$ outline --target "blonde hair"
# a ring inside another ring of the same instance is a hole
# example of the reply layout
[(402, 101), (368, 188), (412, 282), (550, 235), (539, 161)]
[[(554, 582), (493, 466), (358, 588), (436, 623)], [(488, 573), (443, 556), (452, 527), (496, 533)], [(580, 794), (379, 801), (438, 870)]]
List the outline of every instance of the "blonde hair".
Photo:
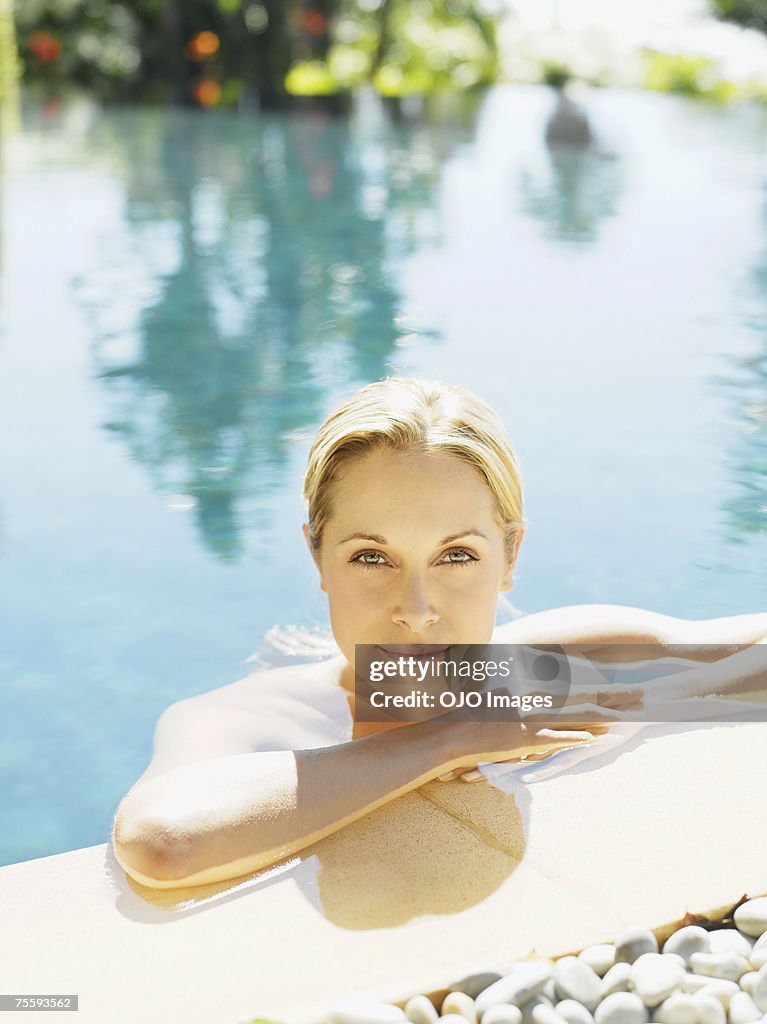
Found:
[(320, 549), (324, 527), (332, 514), (332, 486), (345, 462), (383, 449), (398, 452), (419, 451), (430, 454), (449, 454), (464, 460), (480, 472), (494, 496), (498, 521), (504, 532), (507, 553), (511, 555), (525, 521), (522, 516), (523, 500), (519, 461), (512, 441), (499, 417), (487, 403), (472, 392), (462, 387), (420, 378), (390, 377), (363, 387), (339, 406), (321, 425), (310, 449), (303, 493), (307, 505), (310, 539), (314, 550)]

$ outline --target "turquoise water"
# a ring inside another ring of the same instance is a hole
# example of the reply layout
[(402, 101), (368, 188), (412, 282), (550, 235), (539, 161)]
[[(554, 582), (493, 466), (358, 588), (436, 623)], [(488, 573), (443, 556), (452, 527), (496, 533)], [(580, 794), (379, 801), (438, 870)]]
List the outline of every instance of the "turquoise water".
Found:
[(0, 266), (0, 648), (0, 864), (105, 842), (117, 802), (149, 760), (153, 722), (169, 702), (236, 680), (273, 624), (324, 625), (324, 604), (301, 535), (300, 482), (310, 435), (326, 413), (354, 387), (391, 372), (436, 376), (475, 388), (501, 411), (522, 453), (529, 525), (512, 600), (527, 612), (568, 603), (619, 601), (697, 619), (767, 608), (767, 297), (766, 116), (757, 110), (729, 111), (665, 97), (602, 91), (583, 99), (600, 140), (591, 153), (552, 151), (543, 141), (553, 96), (543, 88), (506, 88), (494, 91), (475, 109), (430, 118), (395, 120), (366, 99), (346, 122), (315, 114), (263, 117), (193, 112), (28, 108), (22, 129), (6, 146), (2, 179), (2, 262)]

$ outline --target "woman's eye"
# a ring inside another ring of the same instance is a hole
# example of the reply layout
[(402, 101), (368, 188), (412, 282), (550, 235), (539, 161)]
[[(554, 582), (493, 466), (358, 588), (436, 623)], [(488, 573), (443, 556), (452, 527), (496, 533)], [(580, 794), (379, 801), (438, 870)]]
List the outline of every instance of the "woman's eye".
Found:
[(349, 561), (367, 568), (376, 568), (385, 565), (386, 561), (384, 557), (380, 552), (372, 551), (364, 551), (352, 557)]
[(479, 560), (477, 557), (465, 549), (454, 549), (446, 553), (444, 557), (447, 561), (447, 564), (458, 565), (468, 565)]

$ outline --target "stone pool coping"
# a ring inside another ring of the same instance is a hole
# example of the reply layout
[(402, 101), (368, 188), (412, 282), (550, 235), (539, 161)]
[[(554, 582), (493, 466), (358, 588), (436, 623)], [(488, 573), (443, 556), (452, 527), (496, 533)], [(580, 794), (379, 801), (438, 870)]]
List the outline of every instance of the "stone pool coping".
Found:
[[(292, 1024), (315, 1024), (337, 1000), (357, 995), (400, 1003), (415, 992), (436, 993), (476, 969), (504, 966), (531, 955), (559, 956), (614, 937), (631, 924), (671, 930), (690, 912), (721, 917), (741, 896), (767, 893), (767, 816), (760, 810), (767, 758), (767, 723), (698, 724), (691, 726), (616, 727), (608, 743), (533, 767), (533, 773), (554, 773), (530, 785), (519, 770), (494, 783), (432, 783), (314, 845), (301, 860), (270, 874), (218, 886), (160, 892), (129, 883), (106, 844), (0, 868), (0, 901), (6, 926), (0, 935), (3, 991), (17, 993), (79, 993), (78, 1022), (236, 1024), (262, 1016)], [(24, 1013), (25, 1024), (50, 1023), (49, 1013)]]

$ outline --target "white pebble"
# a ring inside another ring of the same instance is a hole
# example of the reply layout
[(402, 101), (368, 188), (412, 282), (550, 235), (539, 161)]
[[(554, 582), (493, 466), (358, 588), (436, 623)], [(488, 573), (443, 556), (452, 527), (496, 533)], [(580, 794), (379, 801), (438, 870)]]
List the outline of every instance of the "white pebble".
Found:
[(481, 1017), (488, 1007), (501, 1003), (513, 1003), (520, 1007), (543, 989), (552, 975), (552, 964), (547, 961), (516, 964), (510, 973), (506, 975), (479, 994), (475, 1003), (477, 1013)]
[(675, 958), (656, 953), (644, 953), (634, 962), (631, 969), (631, 982), (637, 994), (648, 1007), (655, 1007), (671, 995), (676, 989), (680, 988), (685, 977), (684, 965)]
[(697, 1024), (698, 1018), (698, 1010), (693, 996), (679, 991), (673, 993), (658, 1006), (654, 1015), (654, 1020), (664, 1024)]
[(548, 998), (541, 993), (538, 993), (521, 1006), (523, 1024), (537, 1024), (534, 1017), (535, 1011), (540, 1007), (553, 1009), (553, 1004)]
[(561, 1017), (552, 1005), (542, 1001), (533, 1007), (531, 1016), (534, 1024), (566, 1024), (565, 1018)]
[(726, 951), (717, 953), (696, 953), (691, 956), (691, 966), (695, 973), (735, 982), (750, 969), (749, 961), (743, 956), (733, 952)]
[(580, 1003), (572, 999), (566, 999), (557, 1003), (555, 1006), (556, 1011), (570, 1024), (594, 1024), (594, 1020), (592, 1014)]
[(602, 998), (606, 998), (606, 996), (619, 991), (629, 991), (631, 988), (631, 979), (632, 965), (624, 962), (614, 964), (602, 979)]
[(767, 946), (764, 946), (759, 949), (754, 948), (748, 958), (753, 968), (758, 971), (763, 966), (767, 963)]
[(731, 998), (740, 991), (738, 985), (734, 982), (722, 979), (711, 979), (709, 983), (698, 990), (698, 994), (703, 995), (712, 996), (718, 999), (726, 1012), (729, 1008)]
[(465, 977), (450, 987), (450, 992), (461, 992), (476, 1000), (477, 996), (491, 985), (501, 979), (502, 975), (496, 971), (479, 971)]
[(712, 995), (708, 994), (695, 993), (693, 998), (697, 1008), (699, 1024), (726, 1024), (727, 1018), (726, 1010), (719, 999)]
[(638, 995), (627, 992), (618, 992), (610, 995), (600, 1003), (594, 1014), (595, 1024), (647, 1024), (649, 1017), (648, 1010)]
[(762, 936), (767, 930), (767, 897), (759, 897), (748, 901), (737, 908), (734, 913), (733, 917), (736, 927), (747, 936), (757, 938)]
[(733, 928), (717, 929), (709, 933), (710, 952), (718, 952), (729, 951), (737, 953), (748, 959), (755, 941), (748, 938), (738, 930)]
[(510, 1004), (498, 1004), (489, 1008), (482, 1016), (482, 1024), (522, 1024), (522, 1012), (518, 1007)]
[(680, 928), (669, 937), (664, 944), (662, 950), (664, 954), (674, 953), (682, 956), (688, 966), (691, 954), (697, 952), (710, 952), (709, 933), (700, 926), (691, 925)]
[(375, 1003), (367, 1003), (359, 1001), (353, 1001), (346, 1003), (340, 1003), (326, 1013), (328, 1024), (397, 1024), (408, 1019), (403, 1010), (398, 1007), (389, 1004)]
[(553, 970), (553, 980), (560, 999), (571, 999), (579, 1002), (592, 1012), (600, 1001), (602, 993), (602, 983), (599, 977), (587, 963), (575, 956), (565, 956), (555, 962)]
[(615, 958), (616, 962), (626, 962), (632, 964), (642, 955), (646, 953), (658, 953), (658, 944), (654, 934), (649, 929), (641, 928), (632, 928), (623, 932), (616, 940), (616, 953)]
[(448, 1014), (459, 1015), (471, 1024), (477, 1024), (477, 1015), (474, 1000), (463, 992), (451, 992), (445, 998), (442, 1004), (440, 1013), (443, 1017)]
[(750, 995), (752, 995), (758, 976), (758, 970), (753, 970), (745, 973), (739, 980), (739, 987)]
[(466, 1020), (462, 1015), (455, 1013), (449, 1013), (439, 1017), (439, 1024), (466, 1024)]
[(767, 965), (764, 965), (758, 970), (756, 979), (751, 994), (756, 1004), (763, 1012), (767, 1013)]
[(598, 944), (587, 947), (578, 954), (578, 957), (586, 962), (598, 976), (603, 977), (607, 972), (615, 963), (615, 956), (616, 948), (614, 944), (608, 943)]
[(752, 998), (748, 993), (741, 991), (732, 996), (728, 1013), (728, 1016), (730, 1024), (751, 1024), (756, 1021), (761, 1019), (762, 1013), (757, 1006)]
[(424, 995), (416, 995), (409, 999), (404, 1008), (405, 1014), (408, 1020), (413, 1024), (434, 1024), (438, 1019), (439, 1014), (431, 1001)]

